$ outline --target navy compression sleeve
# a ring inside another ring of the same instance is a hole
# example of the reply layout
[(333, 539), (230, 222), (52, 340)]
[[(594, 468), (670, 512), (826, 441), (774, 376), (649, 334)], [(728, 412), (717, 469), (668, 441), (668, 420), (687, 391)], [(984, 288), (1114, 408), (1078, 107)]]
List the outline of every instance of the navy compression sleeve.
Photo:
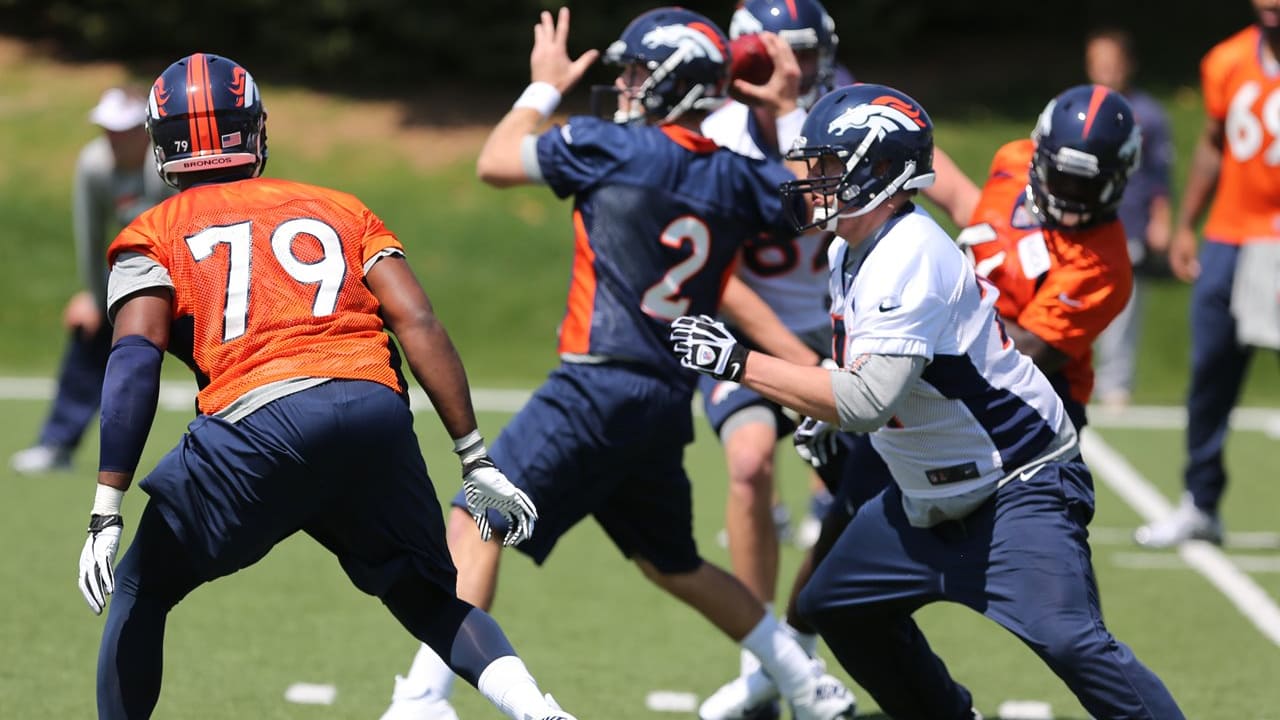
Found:
[(155, 414), (158, 399), (160, 370), (164, 351), (141, 335), (130, 335), (122, 338), (113, 345), (109, 356), (102, 390), (100, 430), (100, 471), (132, 473), (136, 469)]

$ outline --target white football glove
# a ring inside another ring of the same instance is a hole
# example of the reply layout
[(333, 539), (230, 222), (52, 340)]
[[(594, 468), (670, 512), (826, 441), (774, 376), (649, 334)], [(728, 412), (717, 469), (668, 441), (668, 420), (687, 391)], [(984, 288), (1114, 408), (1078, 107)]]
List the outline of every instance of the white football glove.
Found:
[(833, 458), (839, 449), (838, 428), (830, 423), (807, 416), (793, 433), (793, 441), (797, 454), (815, 468), (822, 468)]
[(669, 337), (673, 351), (679, 358), (682, 366), (711, 376), (719, 380), (740, 382), (742, 377), (748, 352), (727, 329), (724, 324), (706, 315), (693, 316), (681, 316), (671, 323), (672, 330)]
[(106, 604), (107, 596), (114, 592), (114, 574), (113, 567), (123, 527), (122, 517), (117, 514), (104, 515), (92, 514), (88, 531), (89, 535), (82, 550), (79, 562), (79, 587), (91, 610), (100, 615)]
[(525, 493), (511, 483), (486, 454), (463, 465), (463, 489), (468, 508), (480, 531), (482, 540), (488, 542), (493, 534), (486, 512), (491, 509), (501, 513), (508, 523), (508, 530), (503, 540), (503, 545), (508, 547), (516, 545), (530, 538), (538, 516), (533, 503)]

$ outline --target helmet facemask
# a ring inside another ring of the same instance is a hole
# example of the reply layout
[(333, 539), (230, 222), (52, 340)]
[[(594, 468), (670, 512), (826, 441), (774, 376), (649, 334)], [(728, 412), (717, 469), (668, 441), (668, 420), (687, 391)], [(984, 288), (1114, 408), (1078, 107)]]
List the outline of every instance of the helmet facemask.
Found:
[[(710, 95), (706, 83), (690, 83), (678, 77), (675, 71), (697, 51), (691, 44), (683, 43), (661, 62), (619, 53), (606, 53), (606, 62), (624, 66), (614, 87), (618, 97), (618, 107), (612, 119), (621, 125), (647, 121), (663, 124), (673, 122), (690, 110), (711, 111), (724, 104), (726, 97)], [(642, 79), (638, 77), (641, 70), (647, 71), (647, 76)]]
[[(877, 141), (877, 133), (869, 132), (853, 152), (842, 146), (829, 146), (809, 148), (801, 146), (802, 139), (797, 139), (797, 146), (788, 153), (787, 160), (804, 160), (808, 167), (807, 177), (784, 183), (781, 188), (785, 204), (797, 233), (816, 228), (834, 233), (839, 220), (857, 217), (870, 213), (899, 191), (923, 189), (932, 185), (935, 177), (933, 170), (918, 174), (916, 160), (906, 160), (895, 175), (895, 163), (887, 158), (870, 159), (866, 156)], [(814, 198), (811, 218), (798, 217), (805, 205), (805, 196)]]

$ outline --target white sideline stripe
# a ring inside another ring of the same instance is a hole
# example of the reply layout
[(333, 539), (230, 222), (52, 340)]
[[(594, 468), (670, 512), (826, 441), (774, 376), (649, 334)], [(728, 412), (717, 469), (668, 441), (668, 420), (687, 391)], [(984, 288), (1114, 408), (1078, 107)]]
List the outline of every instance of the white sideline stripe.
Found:
[[(1253, 623), (1261, 633), (1275, 644), (1280, 646), (1280, 610), (1271, 597), (1216, 547), (1203, 541), (1190, 541), (1180, 546), (1177, 552), (1184, 562), (1202, 575), (1231, 601), (1242, 614)], [(1147, 522), (1158, 520), (1172, 512), (1172, 505), (1117, 452), (1112, 448), (1092, 429), (1086, 428), (1081, 437), (1082, 451), (1100, 478)]]
[(651, 711), (658, 712), (687, 713), (696, 711), (698, 706), (698, 698), (694, 693), (688, 692), (665, 690), (656, 690), (648, 692), (645, 699), (645, 707)]
[[(1268, 531), (1246, 531), (1242, 532), (1226, 532), (1223, 545), (1232, 550), (1280, 550), (1280, 533)], [(1089, 525), (1089, 540), (1092, 545), (1134, 545), (1133, 528), (1124, 528)]]
[(330, 684), (320, 684), (301, 682), (290, 684), (284, 693), (284, 697), (287, 702), (298, 704), (323, 705), (332, 705), (336, 698), (337, 690), (335, 686)]
[[(1133, 406), (1117, 411), (1098, 406), (1089, 406), (1089, 424), (1101, 428), (1150, 429), (1180, 429), (1185, 427), (1186, 414), (1184, 408), (1169, 406)], [(532, 394), (530, 390), (479, 388), (472, 387), (472, 397), (476, 410), (491, 412), (517, 412)], [(50, 400), (55, 389), (54, 379), (39, 377), (0, 377), (0, 399)], [(1232, 429), (1265, 432), (1280, 439), (1280, 408), (1247, 407), (1235, 409), (1230, 420)], [(161, 384), (160, 404), (169, 411), (192, 409), (196, 390), (193, 382), (165, 380)], [(430, 404), (423, 392), (415, 387), (410, 390), (411, 405), (417, 413), (430, 411)], [(701, 402), (695, 402), (695, 412), (701, 412)]]
[[(1143, 552), (1118, 552), (1111, 554), (1111, 562), (1116, 566), (1134, 569), (1171, 569), (1184, 570), (1188, 569), (1187, 564), (1179, 555), (1171, 553)], [(1252, 573), (1280, 573), (1280, 558), (1243, 555), (1232, 555), (1228, 557), (1231, 562), (1242, 570)]]

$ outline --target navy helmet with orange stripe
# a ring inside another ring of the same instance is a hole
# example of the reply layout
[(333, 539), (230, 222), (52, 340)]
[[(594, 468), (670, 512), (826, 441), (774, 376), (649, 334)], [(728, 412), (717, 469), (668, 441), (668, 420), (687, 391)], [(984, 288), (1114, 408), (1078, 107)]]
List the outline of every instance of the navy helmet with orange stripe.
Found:
[[(765, 32), (775, 33), (795, 51), (804, 71), (801, 81), (799, 104), (805, 108), (811, 107), (817, 99), (833, 88), (836, 70), (835, 64), (838, 41), (834, 21), (819, 0), (743, 0), (734, 13), (729, 28), (730, 40), (743, 36)], [(813, 52), (813, 60), (806, 61), (804, 56)]]
[(1041, 114), (1031, 137), (1036, 144), (1027, 192), (1038, 220), (1049, 226), (1079, 228), (1114, 219), (1128, 179), (1140, 163), (1141, 135), (1131, 106), (1120, 93), (1100, 85), (1080, 85), (1066, 90), (1050, 101)]
[(620, 81), (613, 89), (624, 97), (614, 120), (621, 122), (647, 120), (660, 123), (673, 121), (690, 110), (710, 111), (722, 105), (727, 97), (730, 60), (729, 42), (723, 31), (704, 15), (678, 7), (664, 7), (645, 12), (629, 23), (620, 37), (607, 48), (603, 58), (606, 63), (624, 66)]
[(900, 191), (915, 191), (932, 186), (935, 178), (933, 167), (933, 123), (923, 107), (908, 95), (886, 85), (856, 84), (834, 90), (823, 96), (811, 109), (792, 148), (787, 152), (786, 159), (808, 163), (808, 176), (782, 184), (781, 190), (786, 207), (798, 209), (806, 206), (800, 199), (807, 195), (814, 200), (812, 217), (792, 218), (798, 232), (817, 227), (834, 232), (839, 220), (868, 214)]
[(251, 75), (239, 63), (215, 54), (195, 53), (170, 65), (154, 82), (149, 96), (146, 128), (152, 140), (158, 171), (165, 182), (174, 187), (189, 185), (192, 179), (256, 177), (261, 174), (267, 159), (265, 120), (266, 116), (258, 89)]

